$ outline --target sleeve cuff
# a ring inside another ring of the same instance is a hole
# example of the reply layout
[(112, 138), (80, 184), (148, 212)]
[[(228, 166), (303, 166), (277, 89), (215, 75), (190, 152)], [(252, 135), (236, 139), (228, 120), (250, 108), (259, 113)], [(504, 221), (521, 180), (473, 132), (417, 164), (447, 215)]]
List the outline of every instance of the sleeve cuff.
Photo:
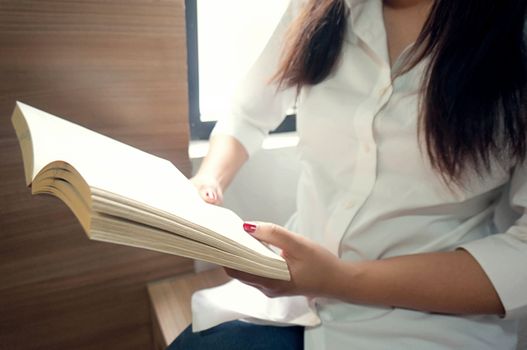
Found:
[(525, 242), (519, 242), (516, 238), (512, 237), (508, 234), (497, 234), (485, 238), (464, 244), (459, 247), (465, 250), (472, 255), (474, 259), (478, 262), (489, 278), (500, 298), (505, 310), (505, 319), (514, 319), (527, 314), (527, 301), (525, 295), (527, 288), (527, 250)]
[(266, 132), (251, 124), (242, 118), (224, 118), (219, 120), (218, 120), (211, 134), (211, 137), (215, 135), (228, 135), (233, 137), (239, 141), (245, 148), (249, 156), (251, 156), (261, 148), (264, 139), (267, 134)]

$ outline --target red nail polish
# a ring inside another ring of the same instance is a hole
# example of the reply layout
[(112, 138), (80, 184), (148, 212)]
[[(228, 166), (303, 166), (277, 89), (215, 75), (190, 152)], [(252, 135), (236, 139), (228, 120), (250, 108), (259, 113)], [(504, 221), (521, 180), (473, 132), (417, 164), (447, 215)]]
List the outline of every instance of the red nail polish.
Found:
[(243, 225), (243, 229), (247, 232), (250, 233), (254, 233), (256, 230), (256, 225), (248, 223), (244, 223)]

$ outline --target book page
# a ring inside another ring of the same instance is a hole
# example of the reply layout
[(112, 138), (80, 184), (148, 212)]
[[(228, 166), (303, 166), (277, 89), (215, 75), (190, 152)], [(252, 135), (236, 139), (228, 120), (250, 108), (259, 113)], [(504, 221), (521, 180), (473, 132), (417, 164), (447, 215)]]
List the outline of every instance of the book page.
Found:
[(34, 153), (33, 179), (46, 164), (59, 160), (69, 163), (80, 173), (88, 185), (143, 204), (145, 208), (151, 207), (185, 219), (216, 232), (261, 254), (279, 260), (283, 260), (277, 255), (244, 231), (242, 227), (243, 221), (232, 211), (205, 203), (201, 198), (193, 185), (171, 162), (150, 154), (24, 104), (17, 104), (24, 117), (29, 128)]
[(178, 196), (185, 199), (185, 205), (195, 206), (200, 204), (201, 200), (195, 188), (190, 182), (173, 164), (168, 161), (102, 135), (70, 122), (21, 103), (17, 103), (29, 127), (31, 141), (33, 146), (33, 179), (43, 167), (52, 162), (60, 160), (71, 164), (82, 176), (89, 186), (103, 189), (147, 204), (156, 207), (171, 208), (174, 201), (168, 194), (164, 195), (161, 189), (167, 187), (177, 189)]

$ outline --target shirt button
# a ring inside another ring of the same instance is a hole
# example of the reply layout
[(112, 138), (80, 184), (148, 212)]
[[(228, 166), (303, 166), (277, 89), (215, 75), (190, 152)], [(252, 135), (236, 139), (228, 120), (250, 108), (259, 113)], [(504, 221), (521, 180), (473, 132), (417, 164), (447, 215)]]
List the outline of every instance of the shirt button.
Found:
[(365, 153), (369, 153), (371, 149), (370, 145), (367, 143), (365, 143), (361, 146), (363, 146), (363, 149)]
[(354, 202), (352, 201), (350, 201), (346, 203), (345, 208), (346, 209), (352, 209), (354, 205)]

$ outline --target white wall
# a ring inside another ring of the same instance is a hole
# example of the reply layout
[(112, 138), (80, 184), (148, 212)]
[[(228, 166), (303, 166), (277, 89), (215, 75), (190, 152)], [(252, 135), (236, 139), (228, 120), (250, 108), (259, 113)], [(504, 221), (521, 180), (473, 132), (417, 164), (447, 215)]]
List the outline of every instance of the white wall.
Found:
[(517, 350), (527, 350), (527, 318), (525, 318), (520, 322), (519, 333), (519, 338)]

